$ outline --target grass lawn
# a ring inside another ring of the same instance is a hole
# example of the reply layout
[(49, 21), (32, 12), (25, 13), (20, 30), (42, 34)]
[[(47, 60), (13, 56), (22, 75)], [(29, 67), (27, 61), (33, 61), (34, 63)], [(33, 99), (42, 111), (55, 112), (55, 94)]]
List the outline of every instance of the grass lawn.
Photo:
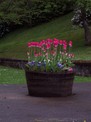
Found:
[[(0, 39), (0, 57), (9, 58), (27, 59), (27, 54), (26, 54), (28, 49), (27, 48), (27, 42), (34, 41), (39, 41), (43, 39), (50, 38), (56, 38), (61, 39), (72, 40), (73, 42), (73, 47), (72, 51), (75, 55), (75, 59), (78, 60), (80, 59), (85, 60), (91, 60), (91, 45), (90, 47), (84, 46), (84, 33), (83, 29), (79, 28), (78, 27), (74, 29), (73, 25), (72, 27), (71, 19), (73, 15), (73, 13), (70, 13), (70, 14), (57, 18), (47, 23), (42, 24), (32, 28), (25, 28), (19, 29), (6, 35), (6, 36)], [(0, 84), (24, 84), (26, 83), (25, 74), (23, 70), (16, 69), (3, 67), (0, 67)], [(76, 76), (74, 81), (77, 82), (91, 82), (91, 77), (82, 77)]]
[[(25, 74), (24, 70), (19, 69), (15, 69), (7, 67), (0, 66), (0, 84), (25, 84), (26, 83)], [(85, 82), (91, 82), (91, 77), (87, 77), (75, 76), (74, 82), (78, 83)]]
[(0, 57), (11, 58), (27, 59), (27, 54), (26, 56), (27, 48), (27, 42), (32, 41), (39, 41), (43, 39), (50, 38), (54, 38), (63, 39), (72, 40), (73, 42), (73, 52), (75, 55), (75, 59), (90, 60), (91, 60), (91, 47), (84, 47), (84, 34), (83, 29), (79, 28), (76, 28), (74, 29), (71, 22), (71, 19), (73, 15), (73, 13), (70, 13), (70, 14), (60, 17), (51, 21), (32, 28), (25, 28), (19, 29), (6, 35), (6, 36), (0, 39)]
[(26, 82), (25, 76), (25, 72), (23, 70), (19, 69), (15, 69), (7, 67), (0, 66), (0, 84), (25, 84)]

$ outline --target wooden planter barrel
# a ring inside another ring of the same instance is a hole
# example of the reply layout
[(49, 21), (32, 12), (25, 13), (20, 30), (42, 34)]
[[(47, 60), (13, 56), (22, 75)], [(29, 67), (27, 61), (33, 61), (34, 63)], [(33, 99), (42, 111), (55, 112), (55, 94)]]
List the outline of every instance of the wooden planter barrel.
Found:
[(59, 97), (64, 96), (62, 97), (72, 95), (72, 89), (74, 77), (74, 73), (69, 72), (61, 73), (43, 73), (37, 72), (27, 71), (25, 70), (27, 84), (28, 90), (29, 95), (33, 96), (46, 97)]

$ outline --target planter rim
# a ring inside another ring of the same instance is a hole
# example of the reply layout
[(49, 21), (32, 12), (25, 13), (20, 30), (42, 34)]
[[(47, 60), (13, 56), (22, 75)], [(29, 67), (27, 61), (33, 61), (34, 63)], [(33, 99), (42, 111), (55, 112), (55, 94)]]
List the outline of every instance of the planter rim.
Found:
[(64, 71), (62, 72), (42, 72), (34, 71), (30, 71), (25, 69), (26, 72), (37, 74), (46, 74), (44, 75), (49, 74), (51, 75), (58, 74), (60, 75), (61, 74), (76, 74), (73, 72)]
[[(18, 58), (7, 58), (1, 57), (0, 60), (9, 60), (13, 61), (11, 60), (18, 61), (23, 61), (27, 63), (27, 60)], [(87, 60), (77, 59), (75, 60), (71, 60), (74, 62), (84, 62), (89, 63), (87, 62), (91, 63), (91, 59)]]
[(86, 63), (87, 64), (91, 63), (91, 60), (74, 60), (71, 62), (78, 64), (82, 64)]

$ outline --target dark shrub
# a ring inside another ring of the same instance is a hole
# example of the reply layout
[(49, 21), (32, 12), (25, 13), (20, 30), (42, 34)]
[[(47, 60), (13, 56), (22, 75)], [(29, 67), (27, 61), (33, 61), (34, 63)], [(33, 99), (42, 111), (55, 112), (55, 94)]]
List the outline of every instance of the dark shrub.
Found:
[(8, 31), (9, 33), (9, 28), (7, 24), (5, 23), (0, 23), (0, 38), (4, 36)]
[[(1, 4), (0, 5), (0, 23), (4, 23), (6, 24), (4, 24), (3, 25), (3, 30), (8, 30), (4, 28), (8, 28), (7, 27), (6, 25), (10, 26), (10, 28), (15, 28), (19, 26), (19, 27), (22, 26), (34, 26), (44, 22), (47, 22), (54, 18), (67, 13), (71, 11), (72, 9), (73, 11), (74, 0), (2, 0)], [(1, 24), (1, 28), (2, 28), (2, 24)], [(8, 31), (4, 31), (5, 33)], [(2, 34), (1, 35), (4, 33), (2, 32), (1, 32)]]

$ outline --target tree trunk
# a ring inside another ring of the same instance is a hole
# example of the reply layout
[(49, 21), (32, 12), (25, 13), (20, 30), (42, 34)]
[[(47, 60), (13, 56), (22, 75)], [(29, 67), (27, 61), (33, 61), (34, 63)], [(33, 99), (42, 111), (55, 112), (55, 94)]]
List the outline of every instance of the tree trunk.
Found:
[(32, 1), (31, 0), (27, 0), (27, 4), (30, 9), (32, 5)]
[(91, 32), (86, 21), (85, 21), (83, 25), (85, 34), (85, 45), (87, 46), (91, 46)]
[(87, 46), (91, 46), (91, 33), (90, 29), (88, 25), (88, 23), (86, 19), (86, 12), (84, 8), (81, 8), (81, 12), (82, 16), (83, 25), (85, 36), (85, 45)]

